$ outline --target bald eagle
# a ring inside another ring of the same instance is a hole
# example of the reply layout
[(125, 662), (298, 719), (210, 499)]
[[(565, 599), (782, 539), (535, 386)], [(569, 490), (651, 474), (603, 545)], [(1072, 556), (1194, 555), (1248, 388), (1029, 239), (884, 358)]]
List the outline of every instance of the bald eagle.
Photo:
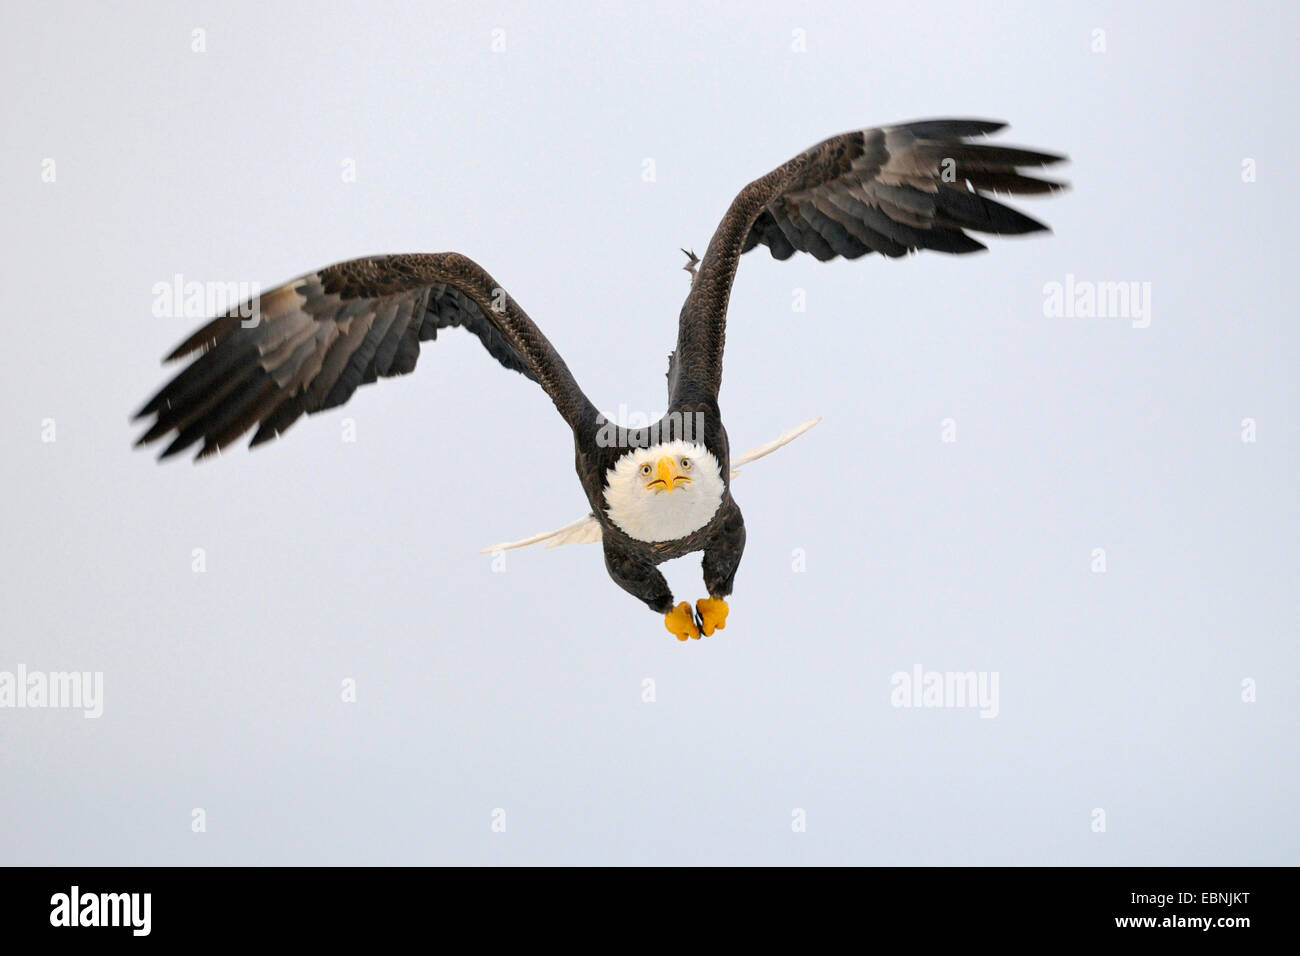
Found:
[[(491, 276), (458, 252), (375, 256), (335, 264), (281, 285), (211, 320), (175, 348), (167, 360), (199, 354), (144, 405), (136, 417), (154, 416), (137, 445), (175, 435), (159, 457), (168, 458), (202, 440), (196, 459), (216, 453), (253, 428), (252, 447), (279, 436), (301, 416), (343, 404), (361, 384), (413, 371), (423, 342), (436, 338), (438, 330), (459, 325), (475, 335), (500, 364), (538, 383), (573, 432), (578, 473), (591, 513), (561, 530), (499, 547), (601, 540), (608, 572), (615, 582), (663, 618), (668, 631), (683, 641), (723, 629), (745, 541), (745, 524), (730, 489), (737, 467), (782, 445), (816, 423), (812, 421), (734, 461), (718, 405), (729, 296), (740, 256), (761, 244), (779, 261), (803, 251), (824, 261), (876, 253), (895, 258), (923, 248), (958, 255), (986, 248), (966, 231), (1003, 235), (1041, 232), (1045, 225), (989, 198), (988, 193), (1039, 194), (1065, 186), (1020, 171), (1060, 162), (1064, 156), (976, 141), (1005, 124), (971, 119), (937, 119), (849, 132), (822, 141), (739, 191), (699, 260), (690, 252), (691, 285), (680, 315), (676, 347), (669, 357), (667, 413), (647, 428), (615, 428), (598, 412), (541, 330)], [(657, 565), (701, 551), (706, 596), (695, 604), (677, 603)]]

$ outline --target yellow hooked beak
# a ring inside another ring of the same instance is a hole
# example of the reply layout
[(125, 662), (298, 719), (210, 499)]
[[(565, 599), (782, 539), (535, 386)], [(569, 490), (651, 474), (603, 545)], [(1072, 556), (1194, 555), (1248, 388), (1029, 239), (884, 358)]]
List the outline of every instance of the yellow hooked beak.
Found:
[(657, 460), (656, 467), (656, 477), (647, 483), (646, 490), (662, 490), (672, 493), (675, 489), (678, 482), (690, 483), (691, 479), (678, 473), (676, 465), (672, 458), (665, 456)]

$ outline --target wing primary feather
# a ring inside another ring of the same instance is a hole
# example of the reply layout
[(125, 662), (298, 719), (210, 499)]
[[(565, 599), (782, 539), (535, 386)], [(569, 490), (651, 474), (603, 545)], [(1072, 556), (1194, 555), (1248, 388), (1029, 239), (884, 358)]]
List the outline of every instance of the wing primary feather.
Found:
[[(270, 289), (255, 300), (209, 320), (173, 349), (168, 359), (195, 356), (142, 406), (135, 418), (154, 416), (137, 443), (145, 444), (172, 436), (159, 457), (168, 458), (202, 441), (196, 457), (202, 459), (222, 450), (251, 429), (250, 446), (258, 446), (285, 431), (301, 417), (346, 402), (359, 385), (413, 371), (418, 361), (421, 340), (436, 338), (438, 329), (459, 324), (474, 334), (500, 364), (537, 382), (574, 430), (596, 413), (557, 352), (532, 321), (480, 266), (456, 252), (371, 257), (338, 263)], [(258, 315), (257, 323), (246, 323), (245, 315)]]
[(701, 393), (716, 397), (721, 384), (727, 310), (738, 263), (744, 253), (762, 244), (776, 260), (804, 251), (821, 260), (856, 258), (873, 251), (894, 258), (922, 249), (962, 255), (986, 249), (970, 232), (1010, 235), (1047, 231), (1047, 225), (988, 196), (1054, 193), (1067, 185), (1025, 173), (1066, 161), (1059, 153), (982, 141), (982, 137), (1005, 128), (1001, 121), (967, 118), (936, 118), (852, 131), (823, 140), (745, 186), (732, 202), (709, 243), (680, 314), (676, 347), (680, 368), (670, 393), (670, 401), (691, 401)]

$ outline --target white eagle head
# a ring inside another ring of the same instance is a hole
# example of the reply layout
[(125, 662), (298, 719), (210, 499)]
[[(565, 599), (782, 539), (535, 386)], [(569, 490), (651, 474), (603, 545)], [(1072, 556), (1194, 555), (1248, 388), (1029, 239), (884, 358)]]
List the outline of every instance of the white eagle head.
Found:
[(645, 542), (662, 542), (680, 539), (704, 526), (711, 520), (721, 504), (725, 486), (717, 458), (702, 445), (694, 442), (676, 440), (641, 449), (634, 449), (623, 455), (607, 473), (604, 494), (607, 515), (615, 525), (632, 538)]

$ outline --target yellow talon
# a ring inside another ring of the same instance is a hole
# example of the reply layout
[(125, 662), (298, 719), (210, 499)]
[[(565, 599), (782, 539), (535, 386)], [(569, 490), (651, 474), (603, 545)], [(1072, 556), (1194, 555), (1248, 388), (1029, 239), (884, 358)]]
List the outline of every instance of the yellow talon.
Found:
[(688, 602), (683, 601), (665, 615), (665, 625), (668, 631), (674, 634), (681, 642), (689, 638), (700, 639), (700, 632), (696, 625)]
[(711, 636), (715, 630), (725, 629), (729, 607), (724, 599), (704, 598), (698, 601), (696, 606), (702, 623), (703, 632), (705, 636)]

